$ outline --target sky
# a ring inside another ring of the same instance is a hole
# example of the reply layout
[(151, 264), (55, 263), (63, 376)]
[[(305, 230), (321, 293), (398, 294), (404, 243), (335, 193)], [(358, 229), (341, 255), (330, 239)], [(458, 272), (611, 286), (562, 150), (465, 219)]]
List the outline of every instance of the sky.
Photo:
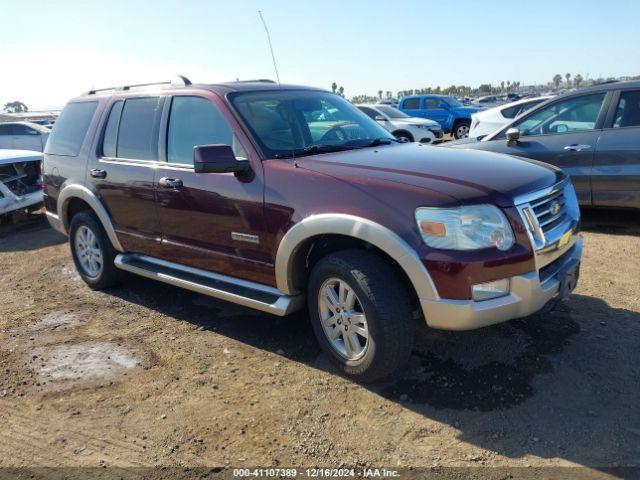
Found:
[(275, 77), (266, 35), (257, 12), (261, 10), (268, 25), (282, 82), (329, 88), (334, 81), (344, 87), (346, 96), (433, 86), (495, 84), (509, 80), (529, 84), (547, 84), (556, 73), (587, 76), (591, 78), (640, 74), (640, 0), (539, 0), (524, 3), (504, 0), (439, 0), (318, 0), (240, 0), (232, 1), (206, 0), (79, 0), (0, 0), (0, 107), (9, 101), (21, 100), (32, 110), (62, 107), (67, 100), (93, 87), (167, 80), (179, 72), (195, 82), (212, 82)]

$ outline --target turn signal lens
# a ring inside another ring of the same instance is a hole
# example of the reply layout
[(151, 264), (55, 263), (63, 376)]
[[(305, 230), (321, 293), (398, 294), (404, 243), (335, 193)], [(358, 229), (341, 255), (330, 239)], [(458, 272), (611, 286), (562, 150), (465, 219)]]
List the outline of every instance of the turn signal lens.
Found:
[(420, 223), (421, 227), (422, 233), (426, 235), (430, 235), (435, 236), (442, 237), (446, 236), (446, 228), (444, 223), (439, 222), (427, 221), (423, 221)]

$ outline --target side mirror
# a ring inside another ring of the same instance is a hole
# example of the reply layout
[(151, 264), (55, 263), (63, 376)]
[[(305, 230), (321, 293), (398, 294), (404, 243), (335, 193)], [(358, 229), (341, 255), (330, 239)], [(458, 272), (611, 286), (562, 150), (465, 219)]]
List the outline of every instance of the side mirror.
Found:
[(246, 171), (249, 167), (249, 161), (238, 161), (232, 149), (229, 145), (202, 145), (194, 147), (194, 169), (196, 173), (237, 173)]
[(374, 118), (374, 120), (379, 122), (380, 121), (386, 121), (386, 118), (384, 116), (380, 115), (376, 115)]
[(509, 128), (506, 132), (507, 146), (511, 146), (517, 143), (520, 137), (520, 130), (517, 128)]

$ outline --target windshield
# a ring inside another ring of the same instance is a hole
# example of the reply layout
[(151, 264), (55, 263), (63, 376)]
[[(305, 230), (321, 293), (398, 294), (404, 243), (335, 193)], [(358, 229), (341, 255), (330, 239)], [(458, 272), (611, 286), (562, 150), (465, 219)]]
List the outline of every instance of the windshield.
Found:
[(391, 118), (410, 118), (410, 116), (393, 107), (377, 105), (374, 107), (382, 113)]
[(304, 90), (272, 90), (256, 92), (236, 93), (230, 96), (231, 102), (250, 129), (253, 135), (269, 157), (278, 158), (294, 155), (318, 153), (334, 148), (342, 150), (379, 144), (379, 140), (394, 141), (394, 137), (385, 129), (342, 97), (328, 92)]
[(464, 106), (459, 101), (452, 97), (447, 97), (447, 98), (443, 100), (446, 101), (451, 106), (455, 108), (458, 108)]

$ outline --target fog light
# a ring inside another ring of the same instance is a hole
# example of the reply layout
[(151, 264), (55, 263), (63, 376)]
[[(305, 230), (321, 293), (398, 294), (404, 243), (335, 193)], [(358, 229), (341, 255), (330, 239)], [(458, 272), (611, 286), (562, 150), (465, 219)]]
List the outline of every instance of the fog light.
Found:
[(503, 279), (495, 281), (472, 285), (472, 298), (476, 301), (483, 301), (508, 295), (510, 291), (510, 279)]

